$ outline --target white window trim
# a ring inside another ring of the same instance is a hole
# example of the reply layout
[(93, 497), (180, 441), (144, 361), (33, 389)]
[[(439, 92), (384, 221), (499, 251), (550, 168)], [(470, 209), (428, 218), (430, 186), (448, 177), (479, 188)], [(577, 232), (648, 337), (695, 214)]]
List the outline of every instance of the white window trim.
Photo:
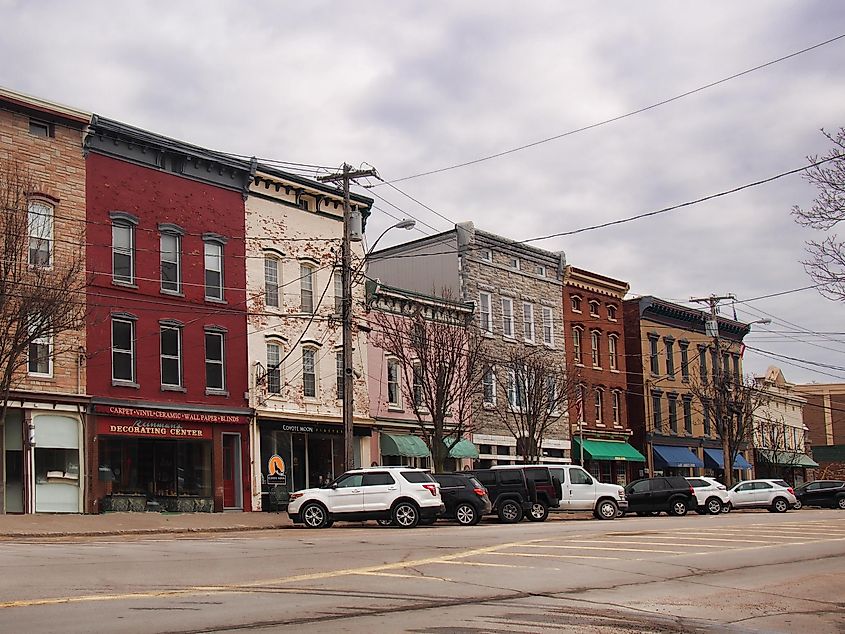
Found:
[(493, 261), (493, 257), (492, 250), (490, 249), (482, 249), (480, 259), (485, 262), (491, 262)]
[(612, 421), (615, 426), (620, 426), (621, 422), (621, 392), (618, 390), (611, 390), (612, 397), (611, 410), (612, 417)]
[[(401, 379), (401, 366), (398, 359), (394, 357), (387, 357), (385, 365), (386, 369), (386, 388), (388, 409), (402, 409), (403, 401)], [(396, 390), (396, 399), (391, 401), (390, 392), (390, 370), (391, 366), (396, 367), (396, 376), (395, 380)]]
[[(203, 250), (203, 273), (204, 295), (205, 299), (218, 302), (224, 301), (225, 295), (224, 254), (224, 245), (220, 242), (213, 240), (205, 240)], [(219, 273), (220, 278), (219, 287), (219, 296), (209, 294), (210, 289), (205, 278), (208, 271)], [(218, 261), (219, 265), (219, 270), (208, 267), (207, 257), (209, 247), (216, 247), (219, 251)]]
[(583, 358), (583, 341), (584, 327), (575, 325), (572, 328), (573, 346), (574, 360), (576, 365), (584, 367)]
[[(112, 224), (112, 279), (113, 283), (121, 285), (135, 285), (135, 256), (136, 246), (135, 225), (128, 221), (122, 220), (114, 220)], [(128, 256), (130, 261), (129, 274), (128, 279), (118, 277), (115, 270), (115, 255), (118, 254)], [(117, 227), (128, 230), (130, 244), (128, 249), (118, 248), (114, 243), (114, 229)]]
[[(492, 334), (493, 332), (492, 296), (489, 292), (479, 292), (479, 318), (481, 321), (480, 325), (482, 332)], [(487, 300), (487, 309), (486, 324), (483, 318), (484, 314), (483, 310), (484, 300), (485, 296)]]
[[(582, 314), (582, 308), (583, 302), (582, 298), (578, 295), (570, 295), (570, 307), (572, 311), (579, 314)], [(574, 307), (577, 302), (578, 308)]]
[[(181, 261), (182, 241), (181, 237), (178, 233), (171, 231), (162, 231), (160, 235), (160, 288), (161, 292), (171, 294), (182, 294), (182, 265)], [(164, 277), (161, 273), (161, 267), (165, 262), (175, 264), (176, 268), (176, 289), (164, 287), (165, 282)], [(174, 263), (164, 259), (164, 252), (161, 247), (161, 243), (165, 237), (172, 238), (176, 241), (176, 258)]]
[(618, 371), (619, 367), (618, 360), (618, 344), (619, 340), (618, 336), (614, 334), (610, 334), (608, 337), (608, 359), (609, 369), (613, 371)]
[[(491, 367), (484, 372), (482, 380), (482, 403), (484, 407), (495, 407), (497, 402), (495, 369)], [(486, 401), (485, 380), (488, 374), (490, 375), (491, 383), (491, 399)]]
[(601, 333), (597, 330), (591, 330), (591, 361), (593, 369), (601, 369), (600, 347), (601, 339), (600, 341)]
[[(315, 268), (313, 265), (305, 263), (300, 263), (300, 311), (304, 314), (313, 314), (315, 310), (314, 293)], [(306, 310), (304, 298), (306, 293), (310, 294), (310, 310)], [(306, 288), (306, 280), (309, 287), (310, 288)]]
[[(533, 303), (527, 302), (523, 302), (523, 319), (524, 341), (534, 344), (536, 335), (535, 330), (535, 326), (534, 307)], [(526, 311), (528, 311), (530, 318), (526, 319)]]
[[(280, 291), (281, 287), (281, 262), (279, 258), (271, 255), (265, 255), (264, 262), (264, 280), (265, 290), (264, 294), (265, 298), (265, 306), (271, 308), (281, 308), (281, 295)], [(272, 284), (268, 275), (268, 263), (275, 265), (275, 290), (271, 292)]]
[[(226, 348), (225, 333), (220, 332), (216, 331), (205, 331), (204, 336), (204, 351), (205, 357), (204, 364), (204, 368), (206, 372), (206, 393), (217, 394), (221, 394), (225, 393), (227, 388), (226, 371)], [(205, 339), (209, 336), (213, 336), (219, 339), (220, 343), (221, 357), (221, 361), (211, 360), (208, 357), (208, 348)], [(207, 385), (207, 367), (209, 363), (221, 366), (221, 387)]]
[[(317, 349), (312, 346), (302, 346), (302, 353), (301, 361), (302, 365), (302, 393), (304, 399), (311, 400), (315, 400), (319, 398), (320, 390), (320, 382)], [(306, 374), (305, 369), (305, 355), (307, 351), (311, 354), (313, 361), (313, 366), (312, 370), (314, 378), (314, 395), (307, 395), (305, 389), (305, 378)]]
[[(502, 315), (502, 323), (503, 337), (510, 339), (515, 339), (513, 308), (513, 301), (511, 298), (501, 297)], [(510, 307), (506, 312), (505, 308), (506, 304)], [(509, 328), (505, 325), (509, 324)]]
[[(552, 308), (547, 306), (542, 306), (543, 330), (543, 343), (548, 346), (553, 348), (555, 346), (554, 327), (554, 312)], [(546, 330), (548, 326), (549, 336), (548, 341), (546, 338)]]
[[(27, 348), (27, 374), (30, 376), (40, 378), (52, 378), (54, 370), (53, 357), (53, 335), (42, 335), (41, 337), (33, 338)], [(48, 371), (45, 373), (30, 371), (30, 358), (29, 351), (32, 345), (47, 347), (47, 355)]]
[[(135, 321), (131, 319), (116, 317), (112, 317), (110, 326), (111, 348), (111, 377), (113, 383), (124, 384), (134, 384), (136, 381), (136, 340)], [(114, 357), (115, 353), (114, 330), (114, 326), (115, 322), (129, 324), (131, 341), (129, 351), (120, 349), (119, 354), (129, 354), (130, 360), (131, 378), (117, 378), (114, 374)]]
[[(599, 309), (600, 310), (601, 303), (595, 300), (588, 301), (588, 307), (590, 316), (595, 317), (600, 317)], [(595, 311), (593, 310), (595, 306)]]
[[(162, 324), (159, 329), (160, 341), (160, 381), (162, 388), (184, 388), (183, 353), (182, 328), (176, 325)], [(172, 355), (165, 355), (162, 349), (162, 336), (165, 330), (174, 330), (177, 334), (177, 354), (174, 358)], [(174, 359), (175, 358), (178, 364), (178, 379), (177, 383), (165, 383), (164, 378), (164, 359)]]
[[(34, 267), (48, 269), (52, 268), (54, 256), (55, 206), (41, 199), (35, 199), (28, 202), (27, 217), (28, 230), (27, 261), (29, 266)], [(41, 264), (32, 261), (32, 240), (45, 241), (47, 245), (47, 264)], [(47, 227), (47, 235), (37, 235), (33, 233), (33, 215), (42, 216), (48, 219), (45, 224), (49, 223)], [(47, 213), (43, 213), (33, 210), (38, 207), (43, 208)]]
[(335, 314), (341, 315), (343, 310), (343, 295), (342, 272), (341, 270), (333, 270), (333, 286), (335, 303), (334, 304)]
[[(281, 366), (282, 352), (283, 348), (281, 343), (277, 341), (266, 341), (265, 360), (267, 365), (266, 368), (266, 376), (265, 383), (267, 393), (273, 395), (280, 394), (282, 390), (282, 364)], [(279, 391), (270, 391), (270, 376), (271, 372), (278, 372), (278, 377)], [(271, 369), (270, 352), (271, 346), (278, 349), (278, 361), (271, 365), (278, 365), (275, 370)]]
[(600, 388), (594, 388), (594, 399), (595, 419), (596, 425), (603, 425), (604, 401), (604, 390)]

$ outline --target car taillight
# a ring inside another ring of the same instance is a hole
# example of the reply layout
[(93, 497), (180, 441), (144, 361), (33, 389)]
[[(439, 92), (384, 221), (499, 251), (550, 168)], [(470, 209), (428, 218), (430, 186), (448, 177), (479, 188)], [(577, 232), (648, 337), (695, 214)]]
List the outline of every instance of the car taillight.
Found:
[(487, 490), (484, 488), (474, 488), (473, 491), (477, 496), (482, 497), (487, 494)]
[(436, 496), (437, 494), (437, 486), (434, 484), (423, 484), (422, 486), (430, 492), (432, 496)]
[(695, 496), (695, 492), (693, 487), (691, 485), (689, 491), (690, 491), (690, 495), (694, 497)]
[(788, 492), (793, 495), (794, 495), (794, 491), (792, 487), (787, 487)]
[(289, 495), (289, 501), (293, 501), (303, 496), (305, 494), (303, 493), (294, 492)]

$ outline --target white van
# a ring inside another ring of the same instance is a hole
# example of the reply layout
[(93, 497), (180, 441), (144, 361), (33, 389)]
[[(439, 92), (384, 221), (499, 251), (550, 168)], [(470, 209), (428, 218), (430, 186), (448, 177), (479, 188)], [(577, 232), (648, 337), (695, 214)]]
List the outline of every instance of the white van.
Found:
[(560, 480), (562, 493), (560, 500), (560, 507), (556, 511), (574, 512), (592, 511), (595, 518), (608, 520), (617, 518), (618, 511), (626, 512), (628, 505), (623, 487), (617, 485), (598, 482), (595, 478), (580, 466), (576, 465), (550, 465), (549, 468), (553, 476)]

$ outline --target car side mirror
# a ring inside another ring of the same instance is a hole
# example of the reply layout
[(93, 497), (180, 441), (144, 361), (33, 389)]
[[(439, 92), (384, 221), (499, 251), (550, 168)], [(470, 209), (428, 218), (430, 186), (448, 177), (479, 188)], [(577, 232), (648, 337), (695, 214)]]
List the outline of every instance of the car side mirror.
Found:
[(336, 490), (338, 487), (337, 483), (332, 483), (331, 485), (331, 489)]

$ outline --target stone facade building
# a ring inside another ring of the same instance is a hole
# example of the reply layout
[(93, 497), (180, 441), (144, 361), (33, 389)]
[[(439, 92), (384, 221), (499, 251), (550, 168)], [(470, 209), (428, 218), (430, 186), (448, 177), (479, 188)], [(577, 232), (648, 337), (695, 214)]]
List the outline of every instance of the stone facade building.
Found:
[(755, 386), (767, 396), (755, 416), (754, 443), (754, 454), (755, 478), (776, 478), (783, 479), (795, 486), (803, 483), (818, 465), (807, 454), (808, 447), (806, 442), (807, 430), (803, 417), (804, 407), (808, 401), (796, 389), (797, 385), (787, 382), (781, 369), (771, 365), (763, 376), (755, 377)]
[(807, 400), (803, 413), (803, 419), (806, 426), (813, 459), (818, 463), (817, 479), (845, 479), (845, 383), (829, 383), (827, 384), (807, 384), (795, 386), (796, 391)]
[[(17, 513), (50, 512), (81, 512), (86, 489), (84, 432), (86, 396), (85, 329), (66, 331), (33, 343), (28, 350), (26, 364), (13, 379), (5, 420), (0, 423), (0, 512)], [(86, 175), (83, 140), (91, 114), (0, 88), (0, 159), (4, 169), (15, 162), (30, 177), (33, 190), (27, 192), (29, 212), (29, 267), (44, 267), (54, 273), (76, 261), (83, 277), (86, 234)], [(85, 295), (81, 293), (72, 299), (85, 307)], [(84, 277), (79, 280), (79, 288), (84, 287)]]
[(632, 433), (628, 418), (625, 345), (622, 302), (630, 287), (627, 283), (571, 266), (566, 267), (563, 295), (564, 337), (568, 369), (579, 378), (575, 396), (569, 402), (569, 429), (573, 445), (571, 459), (582, 464), (601, 481), (624, 484), (637, 476), (645, 458), (628, 443)]
[[(246, 200), (249, 377), (249, 405), (256, 411), (251, 424), (253, 509), (276, 510), (289, 491), (323, 484), (343, 472), (344, 444), (342, 421), (342, 353), (340, 252), (343, 233), (343, 196), (335, 188), (259, 164)], [(364, 308), (364, 284), (353, 284), (354, 465), (358, 466), (371, 464), (371, 435), (365, 364), (367, 348)], [(373, 201), (355, 194), (351, 202), (366, 216)], [(354, 261), (360, 265), (363, 253), (360, 241), (352, 243)]]
[[(479, 329), (489, 340), (490, 358), (501, 366), (519, 349), (540, 351), (560, 367), (565, 367), (564, 331), (561, 304), (565, 263), (565, 254), (550, 252), (476, 229), (471, 222), (459, 224), (452, 230), (375, 252), (369, 260), (368, 275), (392, 286), (455, 300), (475, 303)], [(518, 461), (517, 441), (495, 409), (509, 400), (491, 371), (472, 424), (472, 439), (480, 451), (478, 465), (484, 467), (499, 464), (512, 464)], [(551, 463), (569, 461), (570, 445), (567, 414), (563, 410), (542, 443), (542, 461)]]
[[(710, 318), (708, 313), (662, 300), (651, 295), (624, 301), (624, 327), (627, 358), (628, 412), (635, 445), (645, 456), (647, 473), (687, 476), (696, 475), (718, 476), (724, 471), (724, 463), (721, 442), (716, 433), (709, 407), (693, 397), (691, 387), (713, 371), (716, 364), (732, 375), (742, 375), (741, 342), (749, 330), (749, 325), (719, 317), (718, 322), (723, 357), (717, 360), (713, 337), (706, 335), (705, 322)], [(750, 476), (750, 448), (744, 448), (739, 453), (733, 467), (739, 480)]]

